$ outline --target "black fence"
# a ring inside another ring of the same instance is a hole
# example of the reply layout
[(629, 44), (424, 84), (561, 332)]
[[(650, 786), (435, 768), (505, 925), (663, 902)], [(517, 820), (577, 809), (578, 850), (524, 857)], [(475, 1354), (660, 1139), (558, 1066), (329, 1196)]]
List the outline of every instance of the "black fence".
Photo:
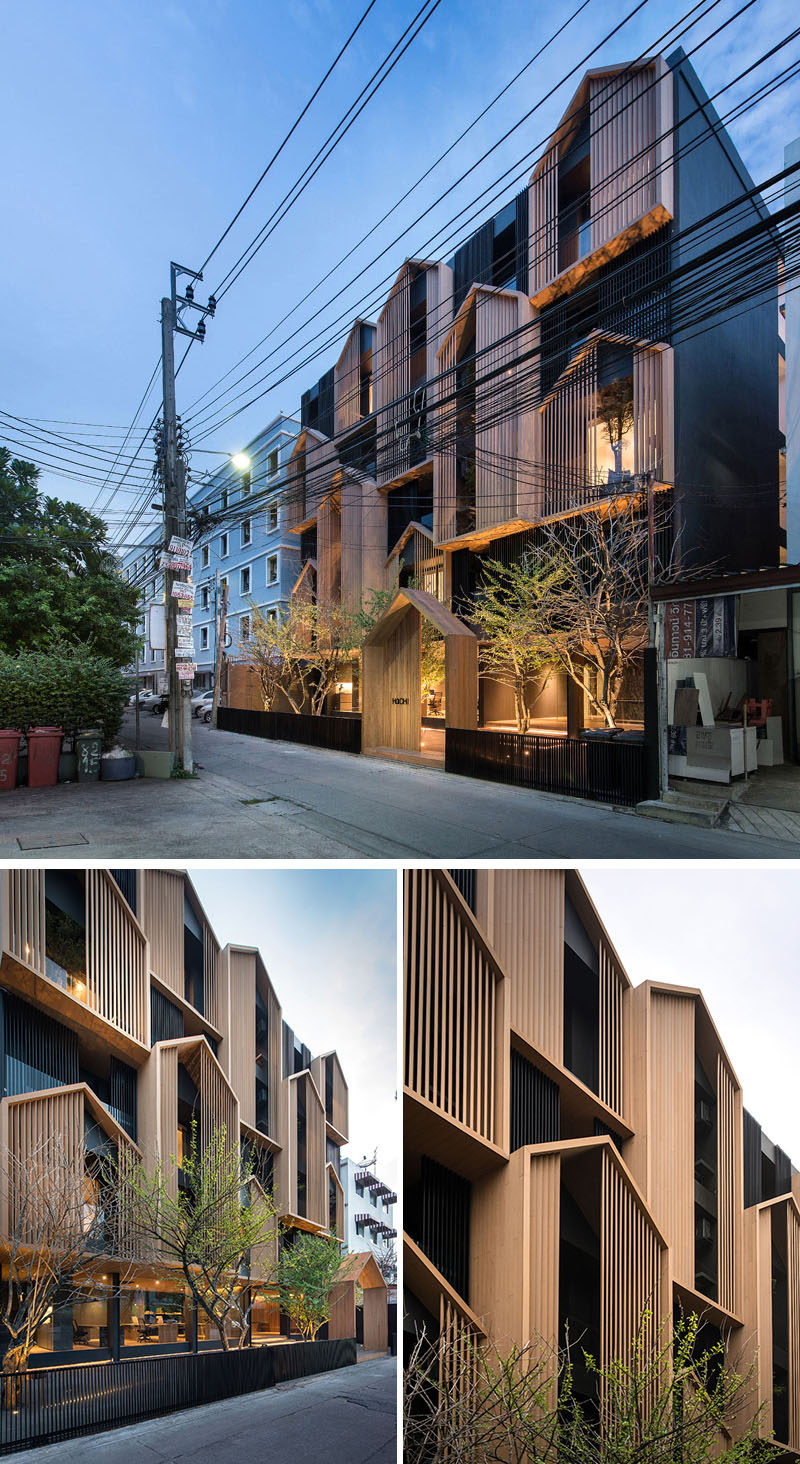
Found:
[(536, 734), (456, 729), (447, 727), (445, 737), (445, 767), (448, 772), (554, 793), (582, 797), (614, 805), (634, 806), (647, 797), (647, 748), (644, 740), (569, 738)]
[(219, 707), (217, 728), (230, 732), (352, 753), (361, 753), (361, 718), (353, 716), (316, 716), (239, 708)]
[(283, 1382), (356, 1364), (356, 1339), (288, 1344), (273, 1344), (229, 1352), (221, 1351), (43, 1369), (1, 1378), (0, 1454), (7, 1454), (37, 1445), (121, 1426), (146, 1418), (264, 1389)]

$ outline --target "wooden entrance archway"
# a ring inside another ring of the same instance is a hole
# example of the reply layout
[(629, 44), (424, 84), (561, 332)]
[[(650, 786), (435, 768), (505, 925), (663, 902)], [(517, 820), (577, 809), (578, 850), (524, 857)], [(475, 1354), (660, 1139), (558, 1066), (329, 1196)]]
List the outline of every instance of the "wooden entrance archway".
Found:
[(371, 1251), (346, 1255), (338, 1272), (338, 1278), (331, 1292), (331, 1307), (328, 1329), (329, 1339), (356, 1337), (356, 1286), (361, 1285), (363, 1297), (363, 1345), (367, 1352), (385, 1352), (388, 1348), (388, 1295), (386, 1283)]
[(469, 729), (477, 727), (478, 685), (478, 640), (472, 630), (429, 592), (407, 588), (399, 591), (389, 608), (365, 639), (362, 656), (362, 746), (365, 751), (388, 749), (419, 754), (421, 717), (420, 680), (422, 617), (428, 620), (443, 636), (445, 648), (445, 725)]

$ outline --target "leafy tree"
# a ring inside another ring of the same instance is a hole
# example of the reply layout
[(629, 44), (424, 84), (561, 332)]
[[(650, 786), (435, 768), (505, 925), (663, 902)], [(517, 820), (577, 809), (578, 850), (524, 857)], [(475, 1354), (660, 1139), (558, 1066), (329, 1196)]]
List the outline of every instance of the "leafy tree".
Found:
[[(120, 1213), (127, 1218), (126, 1235), (127, 1254), (173, 1278), (179, 1271), (197, 1305), (218, 1330), (222, 1349), (245, 1346), (250, 1314), (259, 1290), (250, 1288), (251, 1255), (257, 1248), (262, 1254), (274, 1251), (279, 1222), (271, 1199), (258, 1184), (256, 1156), (228, 1138), (224, 1126), (216, 1128), (204, 1148), (199, 1143), (196, 1120), (192, 1121), (188, 1151), (182, 1155), (180, 1186), (175, 1156), (150, 1168), (141, 1161), (120, 1176)], [(259, 1203), (254, 1203), (253, 1186), (257, 1187)]]
[(563, 581), (563, 570), (558, 562), (526, 555), (522, 560), (508, 566), (493, 560), (484, 562), (482, 587), (473, 601), (471, 615), (481, 628), (483, 670), (494, 679), (513, 690), (517, 729), (523, 733), (529, 730), (532, 710), (531, 693), (533, 685), (543, 676), (537, 695), (541, 694), (554, 665), (550, 615), (550, 600)]
[(331, 1292), (337, 1280), (342, 1261), (341, 1245), (334, 1237), (300, 1232), (292, 1245), (283, 1247), (278, 1268), (278, 1286), (281, 1308), (287, 1314), (306, 1340), (313, 1340), (319, 1329), (330, 1317)]
[(0, 626), (0, 649), (12, 652), (29, 649), (48, 652), (58, 643), (87, 647), (119, 668), (128, 665), (136, 656), (139, 591), (122, 579), (117, 561), (109, 549), (105, 522), (79, 505), (42, 495), (38, 489), (39, 470), (32, 463), (13, 457), (7, 448), (0, 447), (0, 602), (4, 605)]
[(337, 603), (295, 599), (283, 614), (271, 619), (256, 606), (251, 607), (251, 639), (241, 643), (239, 650), (242, 661), (254, 669), (259, 678), (265, 709), (271, 709), (279, 692), (285, 696), (293, 712), (320, 716), (345, 664), (359, 651), (365, 632), (361, 614)]
[(112, 743), (119, 729), (129, 690), (122, 672), (107, 659), (98, 655), (88, 647), (56, 643), (46, 651), (22, 650), (15, 654), (8, 654), (0, 650), (0, 726), (24, 730), (35, 725), (59, 725), (70, 735), (83, 728), (101, 727), (106, 747)]

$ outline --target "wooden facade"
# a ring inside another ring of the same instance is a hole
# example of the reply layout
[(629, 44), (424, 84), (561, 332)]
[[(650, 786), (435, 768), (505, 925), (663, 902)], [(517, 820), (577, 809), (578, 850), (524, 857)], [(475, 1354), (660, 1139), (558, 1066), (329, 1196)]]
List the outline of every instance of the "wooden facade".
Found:
[(362, 1294), (363, 1318), (363, 1345), (366, 1352), (386, 1352), (388, 1348), (388, 1299), (386, 1283), (371, 1252), (361, 1252), (346, 1256), (340, 1269), (339, 1278), (331, 1295), (331, 1314), (328, 1326), (328, 1335), (331, 1339), (356, 1336), (356, 1288), (360, 1287)]
[[(377, 416), (378, 462), (378, 485), (383, 487), (407, 473), (415, 464), (431, 457), (425, 441), (431, 404), (428, 398), (427, 382), (433, 382), (437, 374), (437, 354), (442, 338), (450, 323), (452, 292), (452, 271), (448, 265), (430, 261), (408, 260), (400, 271), (378, 320), (375, 351), (374, 394)], [(410, 336), (412, 311), (411, 298), (414, 279), (421, 274), (425, 276), (425, 306), (424, 310), (425, 354), (424, 371), (412, 393)]]
[(421, 616), (443, 636), (445, 655), (445, 725), (468, 728), (477, 726), (478, 694), (478, 641), (473, 631), (430, 593), (408, 588), (399, 591), (385, 613), (365, 638), (362, 651), (363, 697), (362, 745), (364, 749), (390, 748), (418, 753), (420, 746), (421, 708)]
[[(283, 1068), (284, 1027), (280, 1003), (258, 949), (233, 945), (221, 949), (188, 875), (180, 871), (149, 868), (141, 871), (78, 871), (72, 891), (85, 905), (85, 959), (80, 986), (48, 954), (48, 914), (55, 887), (45, 897), (45, 870), (0, 871), (0, 1045), (7, 1096), (0, 1099), (0, 1148), (24, 1166), (33, 1165), (43, 1142), (58, 1137), (69, 1162), (77, 1166), (99, 1146), (91, 1134), (99, 1130), (124, 1163), (140, 1158), (148, 1168), (161, 1164), (171, 1195), (178, 1196), (180, 1156), (191, 1119), (203, 1149), (223, 1130), (230, 1147), (254, 1149), (259, 1163), (250, 1184), (250, 1203), (276, 1209), (284, 1225), (345, 1237), (345, 1198), (338, 1172), (338, 1149), (348, 1138), (348, 1087), (341, 1063), (334, 1050), (311, 1060), (319, 1087), (309, 1071), (289, 1075)], [(266, 1279), (274, 1272), (277, 1238), (251, 1257), (253, 1279)], [(0, 1239), (14, 1221), (5, 1171), (0, 1165)], [(191, 974), (185, 971), (185, 931), (191, 934), (190, 953)], [(202, 1001), (196, 974), (202, 968)]]
[[(647, 981), (634, 988), (577, 871), (482, 869), (410, 870), (404, 878), (404, 1086), (405, 1271), (409, 1315), (438, 1318), (442, 1364), (458, 1370), (463, 1327), (505, 1354), (514, 1346), (538, 1350), (555, 1399), (555, 1352), (564, 1345), (573, 1305), (589, 1351), (605, 1364), (630, 1365), (637, 1340), (654, 1358), (675, 1313), (695, 1314), (724, 1337), (728, 1365), (740, 1372), (755, 1368), (750, 1417), (763, 1408), (762, 1433), (800, 1455), (800, 1177), (788, 1162), (775, 1169), (776, 1198), (758, 1204), (744, 1194), (746, 1135), (740, 1085), (701, 993), (691, 988)], [(642, 1406), (653, 1407), (656, 1384), (651, 1373)], [(608, 1419), (613, 1397), (597, 1396), (601, 1419)], [(748, 1175), (761, 1165), (761, 1148), (748, 1158)], [(487, 973), (494, 983), (494, 1009), (487, 995)], [(507, 1012), (498, 1049), (501, 1004)]]

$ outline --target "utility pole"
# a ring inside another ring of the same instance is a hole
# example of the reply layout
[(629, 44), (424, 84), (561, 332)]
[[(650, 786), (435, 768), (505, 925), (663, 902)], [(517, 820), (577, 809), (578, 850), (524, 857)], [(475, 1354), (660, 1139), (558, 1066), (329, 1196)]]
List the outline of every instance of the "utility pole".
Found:
[[(186, 470), (183, 455), (179, 451), (175, 388), (174, 340), (176, 332), (202, 342), (205, 335), (205, 316), (214, 314), (216, 302), (211, 296), (206, 307), (195, 303), (192, 281), (202, 281), (202, 274), (173, 263), (171, 267), (171, 295), (161, 300), (163, 411), (163, 439), (165, 550), (164, 571), (166, 606), (166, 667), (168, 687), (168, 719), (170, 748), (175, 755), (175, 767), (188, 773), (193, 771), (191, 720), (192, 679), (179, 677), (178, 626), (179, 598), (173, 592), (173, 585), (189, 578), (183, 570), (177, 570), (170, 561), (187, 557), (186, 540)], [(183, 311), (188, 307), (201, 313), (201, 318), (194, 331), (183, 323)], [(177, 278), (182, 275), (190, 277), (184, 295), (177, 295)], [(177, 548), (169, 548), (173, 540), (179, 541)], [(184, 597), (193, 601), (193, 592)]]
[[(218, 611), (216, 619), (217, 642), (216, 651), (215, 678), (212, 702), (212, 724), (216, 729), (221, 687), (224, 645), (227, 629), (228, 583), (226, 579), (221, 586), (221, 598), (218, 584)], [(219, 570), (217, 576), (219, 581)]]

